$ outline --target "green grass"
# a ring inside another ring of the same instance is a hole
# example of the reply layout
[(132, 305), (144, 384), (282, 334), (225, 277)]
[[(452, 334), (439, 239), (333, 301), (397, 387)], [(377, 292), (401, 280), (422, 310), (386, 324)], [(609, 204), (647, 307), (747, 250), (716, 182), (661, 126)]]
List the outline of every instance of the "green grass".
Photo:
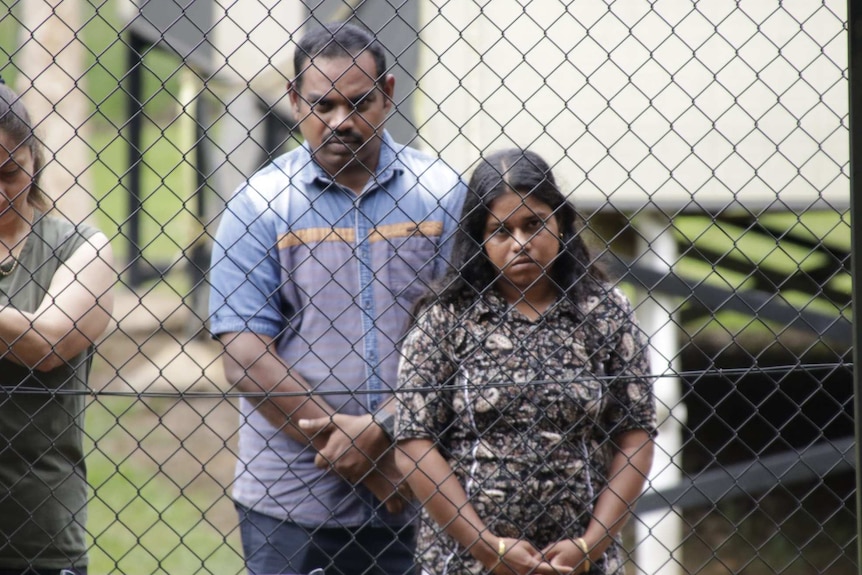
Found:
[(178, 484), (162, 470), (141, 445), (161, 424), (148, 405), (130, 398), (101, 398), (87, 407), (87, 438), (85, 445), (91, 496), (87, 529), (90, 535), (90, 573), (94, 575), (131, 573), (150, 574), (183, 574), (214, 573), (230, 575), (241, 573), (244, 568), (241, 552), (237, 549), (236, 533), (224, 534), (207, 521), (204, 514), (223, 493), (214, 490), (194, 489)]
[[(171, 258), (189, 245), (197, 233), (194, 211), (192, 164), (176, 143), (182, 141), (180, 125), (174, 124), (163, 130), (149, 122), (144, 130), (143, 147), (145, 151), (141, 173), (142, 206), (141, 211), (141, 245), (145, 257), (160, 260)], [(94, 198), (97, 204), (97, 224), (112, 240), (119, 259), (127, 257), (127, 241), (129, 230), (128, 204), (129, 198), (127, 171), (127, 141), (117, 131), (103, 130), (93, 134), (92, 143), (96, 160), (92, 169)]]
[[(119, 17), (117, 9), (118, 1), (85, 2), (81, 31), (86, 47), (86, 90), (98, 119), (111, 126), (120, 127), (125, 123), (127, 116), (124, 84), (128, 66), (127, 34), (123, 31), (126, 25)], [(183, 68), (181, 60), (165, 51), (148, 49), (143, 58), (143, 92), (141, 100), (145, 105), (148, 115), (163, 125), (169, 120), (180, 88), (179, 73)]]

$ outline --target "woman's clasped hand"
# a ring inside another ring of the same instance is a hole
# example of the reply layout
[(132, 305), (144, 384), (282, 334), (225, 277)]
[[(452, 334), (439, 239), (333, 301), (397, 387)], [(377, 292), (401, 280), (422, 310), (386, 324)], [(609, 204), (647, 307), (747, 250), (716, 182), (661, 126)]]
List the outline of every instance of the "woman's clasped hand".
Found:
[(510, 538), (498, 538), (497, 557), (490, 560), (485, 565), (488, 570), (496, 575), (575, 575), (589, 572), (591, 564), (586, 544), (582, 538), (572, 539), (565, 539), (554, 543), (541, 550), (526, 540)]

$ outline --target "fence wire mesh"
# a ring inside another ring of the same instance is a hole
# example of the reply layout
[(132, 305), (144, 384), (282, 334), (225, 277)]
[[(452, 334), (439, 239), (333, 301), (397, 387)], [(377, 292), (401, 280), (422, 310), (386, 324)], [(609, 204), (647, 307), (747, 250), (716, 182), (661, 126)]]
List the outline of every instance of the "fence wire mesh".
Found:
[[(853, 420), (846, 2), (579, 0), (406, 0), (280, 2), (9, 0), (0, 11), (0, 74), (11, 91), (0, 94), (0, 338), (0, 573), (311, 573), (409, 573), (414, 538), (422, 572), (742, 574), (857, 573)], [(483, 165), (527, 197), (504, 209), (506, 193), (465, 213), (456, 239), (464, 183)], [(382, 68), (362, 39), (339, 39), (341, 52), (298, 43), (322, 25), (347, 20), (370, 32), (386, 61)], [(513, 147), (538, 153), (578, 213), (570, 217), (538, 183), (512, 183), (543, 166), (492, 153)], [(330, 423), (321, 431), (297, 423), (314, 417)], [(506, 268), (512, 244), (526, 259)], [(414, 316), (413, 304), (424, 294), (430, 307)], [(38, 190), (57, 219), (43, 218)], [(458, 261), (461, 273), (435, 284)], [(535, 262), (557, 270), (548, 281)]]

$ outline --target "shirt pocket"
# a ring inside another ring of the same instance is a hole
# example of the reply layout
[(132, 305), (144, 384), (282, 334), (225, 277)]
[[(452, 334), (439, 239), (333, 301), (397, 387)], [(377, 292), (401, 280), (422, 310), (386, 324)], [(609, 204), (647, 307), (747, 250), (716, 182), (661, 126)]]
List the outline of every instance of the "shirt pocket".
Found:
[(385, 256), (387, 258), (384, 264), (388, 281), (387, 286), (395, 299), (411, 303), (428, 290), (434, 278), (434, 261), (437, 251), (436, 243), (431, 238), (417, 234), (408, 238), (396, 245), (388, 245)]

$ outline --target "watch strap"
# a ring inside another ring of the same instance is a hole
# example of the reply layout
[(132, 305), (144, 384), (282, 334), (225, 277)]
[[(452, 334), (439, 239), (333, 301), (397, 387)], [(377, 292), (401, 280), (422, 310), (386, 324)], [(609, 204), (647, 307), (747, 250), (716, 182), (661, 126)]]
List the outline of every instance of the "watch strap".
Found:
[(395, 417), (395, 413), (385, 410), (379, 410), (373, 415), (373, 419), (376, 424), (380, 426), (384, 433), (391, 441), (394, 437)]

